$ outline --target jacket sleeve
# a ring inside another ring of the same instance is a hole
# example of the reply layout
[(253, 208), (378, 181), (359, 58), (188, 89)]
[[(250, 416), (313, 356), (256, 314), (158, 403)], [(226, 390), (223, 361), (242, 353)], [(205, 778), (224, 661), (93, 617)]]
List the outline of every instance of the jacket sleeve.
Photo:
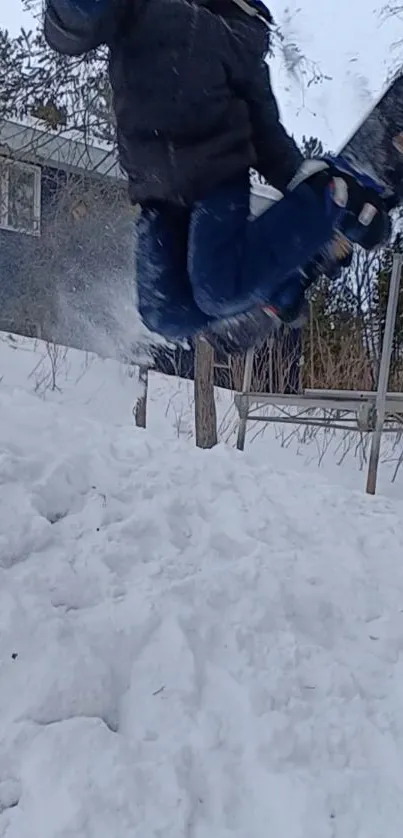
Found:
[(277, 103), (270, 82), (269, 68), (265, 62), (261, 61), (255, 72), (244, 82), (244, 95), (248, 105), (253, 135), (253, 141), (257, 157), (257, 169), (264, 178), (276, 188), (283, 192), (301, 164), (304, 158), (293, 138), (288, 134), (281, 122)]
[(109, 41), (111, 32), (114, 26), (114, 18), (116, 11), (116, 0), (46, 0), (44, 23), (44, 32), (46, 40), (50, 47), (56, 51), (65, 55), (76, 56), (83, 54)]
[(295, 141), (287, 132), (281, 122), (277, 103), (272, 89), (269, 69), (265, 59), (267, 48), (267, 35), (259, 24), (257, 28), (249, 26), (249, 36), (247, 39), (243, 31), (239, 42), (242, 48), (232, 66), (231, 76), (236, 94), (246, 102), (248, 106), (257, 160), (256, 169), (267, 181), (282, 192), (295, 174), (304, 159)]

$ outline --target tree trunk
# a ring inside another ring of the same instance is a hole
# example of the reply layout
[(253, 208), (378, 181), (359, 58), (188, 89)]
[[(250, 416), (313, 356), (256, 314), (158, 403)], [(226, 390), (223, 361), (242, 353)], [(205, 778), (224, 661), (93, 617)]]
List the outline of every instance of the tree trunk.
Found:
[(148, 380), (148, 366), (139, 366), (138, 380), (141, 388), (141, 393), (137, 400), (134, 411), (136, 427), (146, 428), (147, 408)]
[(214, 351), (210, 344), (201, 338), (196, 339), (195, 354), (194, 386), (195, 400), (195, 416), (196, 446), (203, 448), (211, 448), (217, 444), (217, 426), (216, 409), (214, 395)]

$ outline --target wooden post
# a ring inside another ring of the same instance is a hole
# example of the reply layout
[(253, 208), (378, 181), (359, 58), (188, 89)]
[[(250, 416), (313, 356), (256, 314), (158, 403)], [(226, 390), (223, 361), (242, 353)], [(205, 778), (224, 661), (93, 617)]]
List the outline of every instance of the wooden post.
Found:
[(138, 381), (141, 388), (141, 392), (138, 398), (134, 409), (135, 421), (137, 427), (146, 428), (147, 412), (148, 377), (148, 366), (139, 366)]
[(372, 438), (366, 489), (367, 493), (375, 495), (376, 490), (377, 478), (380, 454), (381, 440), (385, 417), (385, 409), (394, 334), (397, 312), (403, 261), (403, 253), (394, 253), (393, 264), (388, 299), (385, 327), (379, 371), (376, 401), (376, 423)]
[(214, 349), (204, 338), (197, 338), (195, 348), (194, 386), (195, 402), (195, 423), (196, 445), (204, 449), (214, 447), (217, 443), (217, 423), (214, 390)]
[(311, 300), (309, 304), (310, 314), (309, 326), (310, 332), (310, 341), (309, 339), (310, 347), (310, 387), (314, 388), (315, 383), (315, 379), (314, 370), (315, 369), (314, 362), (314, 319), (313, 305)]
[(268, 341), (269, 349), (269, 393), (274, 393), (274, 338), (275, 337), (271, 336)]
[[(249, 407), (245, 399), (245, 403), (240, 407), (239, 414), (239, 424), (237, 440), (237, 449), (243, 451), (245, 446), (246, 430), (248, 417)], [(247, 394), (250, 392), (251, 386), (253, 367), (254, 353), (254, 348), (250, 348), (247, 352), (245, 360), (244, 374), (243, 378), (242, 393)]]

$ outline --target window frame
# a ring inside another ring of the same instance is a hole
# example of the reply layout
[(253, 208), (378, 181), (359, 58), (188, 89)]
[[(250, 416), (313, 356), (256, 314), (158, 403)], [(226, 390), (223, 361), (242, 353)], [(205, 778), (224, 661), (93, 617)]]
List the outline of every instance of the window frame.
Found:
[[(41, 235), (41, 187), (42, 171), (40, 166), (16, 160), (0, 155), (0, 195), (6, 197), (0, 199), (0, 229), (12, 232), (38, 237)], [(9, 195), (10, 173), (12, 167), (34, 174), (34, 204), (33, 208), (34, 222), (32, 230), (16, 226), (9, 223)]]

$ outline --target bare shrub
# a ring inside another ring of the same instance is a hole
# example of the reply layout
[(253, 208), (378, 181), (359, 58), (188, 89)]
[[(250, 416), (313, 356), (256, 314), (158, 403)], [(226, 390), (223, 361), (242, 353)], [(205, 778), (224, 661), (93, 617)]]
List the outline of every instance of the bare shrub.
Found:
[(304, 363), (302, 369), (302, 382), (303, 388), (320, 389), (343, 389), (372, 390), (374, 377), (374, 360), (369, 357), (362, 340), (362, 332), (358, 326), (350, 323), (342, 333), (338, 332), (333, 337), (323, 333), (319, 320), (313, 316), (309, 328), (304, 331)]
[(59, 375), (66, 363), (68, 355), (68, 348), (47, 341), (45, 346), (45, 350), (28, 377), (34, 381), (34, 392), (43, 397), (47, 391), (53, 392), (57, 391), (61, 393), (62, 390), (58, 383)]

